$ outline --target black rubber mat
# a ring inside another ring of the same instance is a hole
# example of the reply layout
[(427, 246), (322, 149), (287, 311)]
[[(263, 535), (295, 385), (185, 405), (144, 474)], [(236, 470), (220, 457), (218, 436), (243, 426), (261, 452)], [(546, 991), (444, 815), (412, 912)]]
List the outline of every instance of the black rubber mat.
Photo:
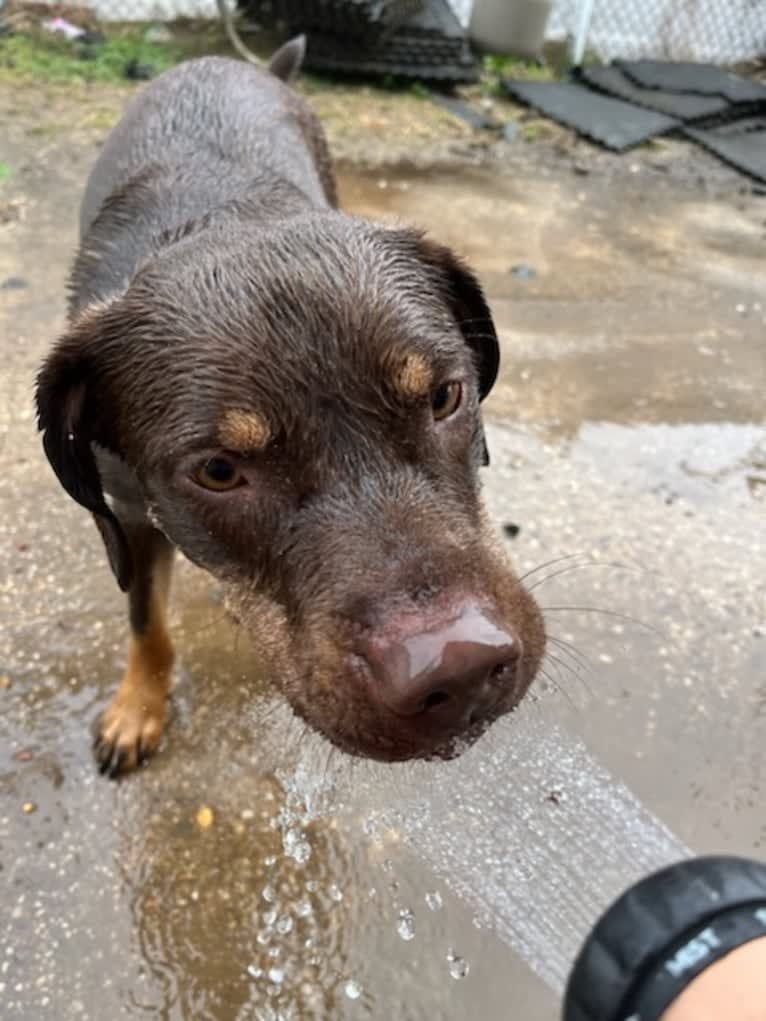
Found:
[(638, 61), (616, 61), (617, 66), (639, 87), (681, 93), (692, 93), (708, 96), (720, 96), (732, 103), (766, 102), (766, 86), (711, 65), (691, 63), (642, 60)]
[(371, 44), (384, 35), (392, 31), (423, 9), (424, 0), (238, 0), (238, 5), (247, 11), (248, 15), (259, 24), (271, 27), (280, 22), (286, 23), (294, 31), (300, 33), (320, 32), (324, 34)]
[(540, 112), (615, 151), (622, 151), (679, 126), (679, 120), (660, 113), (644, 109), (618, 99), (604, 96), (578, 84), (506, 80), (503, 84), (510, 94)]
[(731, 108), (727, 99), (721, 96), (670, 92), (660, 89), (644, 88), (636, 84), (616, 65), (587, 65), (578, 69), (577, 77), (586, 84), (603, 92), (641, 106), (688, 122), (710, 117), (728, 112)]
[(766, 182), (766, 117), (758, 117), (731, 123), (712, 129), (684, 128), (685, 135), (704, 147), (735, 168), (762, 182)]
[(305, 65), (309, 70), (328, 71), (353, 75), (386, 75), (428, 81), (453, 82), (476, 82), (479, 77), (479, 68), (472, 54), (465, 32), (446, 0), (426, 0), (423, 8), (394, 30), (383, 35), (371, 46), (348, 46), (348, 39), (324, 33), (309, 33)]
[(392, 77), (433, 83), (476, 83), (479, 79), (479, 69), (467, 46), (461, 55), (439, 53), (436, 48), (418, 42), (414, 48), (399, 46), (380, 46), (367, 53), (344, 51), (336, 39), (325, 39), (314, 34), (310, 38), (304, 66), (309, 70), (329, 72), (352, 76)]

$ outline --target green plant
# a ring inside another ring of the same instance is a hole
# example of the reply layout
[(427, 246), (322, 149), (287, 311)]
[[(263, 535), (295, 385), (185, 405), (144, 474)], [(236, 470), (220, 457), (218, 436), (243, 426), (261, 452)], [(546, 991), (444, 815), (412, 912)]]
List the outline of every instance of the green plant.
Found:
[(0, 70), (41, 80), (57, 82), (74, 80), (89, 81), (120, 81), (125, 79), (126, 67), (132, 62), (149, 65), (157, 73), (177, 63), (183, 55), (181, 49), (172, 43), (149, 43), (144, 40), (145, 25), (137, 25), (122, 29), (94, 41), (68, 40), (58, 35), (36, 30), (15, 33), (0, 40)]

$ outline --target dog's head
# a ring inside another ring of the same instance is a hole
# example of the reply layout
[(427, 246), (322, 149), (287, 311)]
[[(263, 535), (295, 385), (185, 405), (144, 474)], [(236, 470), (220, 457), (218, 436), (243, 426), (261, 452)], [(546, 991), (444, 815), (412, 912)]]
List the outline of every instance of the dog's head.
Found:
[(497, 377), (498, 343), (488, 308), (476, 279), (449, 251), (408, 230), (388, 230), (335, 212), (292, 219), (270, 233), (241, 224), (234, 233), (202, 229), (173, 244), (142, 267), (124, 294), (83, 314), (50, 355), (39, 377), (38, 405), (46, 452), (67, 491), (96, 515), (120, 583), (130, 585), (130, 550), (102, 490), (93, 445), (112, 451), (135, 473), (154, 522), (192, 560), (227, 582), (234, 612), (262, 647), (274, 678), (299, 714), (334, 742), (355, 753), (386, 759), (452, 754), (461, 738), (471, 739), (522, 699), (540, 663), (545, 639), (540, 613), (489, 536), (479, 497), (478, 469), (487, 458), (479, 406)]

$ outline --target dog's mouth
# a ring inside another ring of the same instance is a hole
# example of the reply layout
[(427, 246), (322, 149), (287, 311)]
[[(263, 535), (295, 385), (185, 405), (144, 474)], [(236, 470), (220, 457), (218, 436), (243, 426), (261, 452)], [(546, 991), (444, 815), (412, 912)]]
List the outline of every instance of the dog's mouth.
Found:
[(416, 760), (452, 760), (461, 756), (522, 701), (537, 671), (545, 640), (540, 615), (513, 613), (508, 624), (494, 602), (459, 596), (427, 610), (417, 609), (397, 618), (389, 617), (372, 631), (347, 618), (292, 620), (279, 605), (261, 598), (257, 606), (237, 599), (228, 601), (238, 620), (250, 630), (264, 634), (267, 621), (273, 622), (265, 655), (273, 686), (286, 699), (297, 716), (336, 747), (353, 756), (388, 763)]
[(390, 714), (383, 714), (374, 707), (356, 704), (354, 713), (343, 711), (327, 713), (317, 712), (315, 699), (289, 698), (293, 711), (314, 730), (340, 750), (352, 756), (385, 763), (393, 763), (417, 760), (430, 761), (449, 761), (459, 758), (487, 733), (496, 722), (515, 708), (521, 698), (510, 695), (488, 709), (470, 714), (462, 724), (448, 730), (430, 725), (422, 720), (403, 720)]

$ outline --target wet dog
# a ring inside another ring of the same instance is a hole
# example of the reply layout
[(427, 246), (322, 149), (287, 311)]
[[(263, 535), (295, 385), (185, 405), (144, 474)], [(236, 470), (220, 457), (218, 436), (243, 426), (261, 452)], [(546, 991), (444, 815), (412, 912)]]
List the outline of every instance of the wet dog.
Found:
[(174, 654), (165, 617), (174, 548), (226, 584), (232, 611), (257, 642), (271, 675), (297, 713), (335, 744), (355, 754), (386, 760), (453, 755), (522, 699), (539, 667), (545, 641), (541, 615), (491, 537), (480, 500), (478, 472), (488, 459), (479, 406), (497, 378), (499, 348), (490, 312), (476, 277), (451, 251), (413, 230), (383, 227), (340, 212), (324, 133), (306, 104), (286, 83), (301, 61), (302, 43), (296, 39), (277, 52), (268, 70), (220, 57), (190, 61), (160, 76), (135, 98), (102, 149), (87, 185), (81, 212), (81, 242), (73, 270), (69, 328), (46, 359), (38, 378), (37, 405), (45, 452), (65, 490), (94, 516), (119, 585), (128, 593), (131, 636), (126, 672), (113, 700), (96, 724), (95, 753), (102, 771), (114, 775), (144, 761), (158, 746), (165, 720)]

